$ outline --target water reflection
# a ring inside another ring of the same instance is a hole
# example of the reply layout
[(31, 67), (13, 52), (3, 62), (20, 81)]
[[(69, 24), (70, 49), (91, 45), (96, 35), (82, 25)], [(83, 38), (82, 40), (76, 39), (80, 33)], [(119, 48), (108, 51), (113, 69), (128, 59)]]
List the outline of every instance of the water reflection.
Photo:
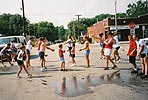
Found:
[(66, 86), (66, 77), (64, 77), (62, 82), (61, 89), (61, 94), (64, 95), (65, 94)]
[[(127, 83), (131, 81), (129, 80), (135, 79), (136, 76), (134, 74), (134, 76), (128, 73), (126, 73), (122, 71), (117, 71), (109, 74), (99, 76), (95, 75), (92, 75), (90, 74), (85, 77), (72, 76), (67, 78), (65, 77), (63, 78), (61, 83), (56, 85), (56, 89), (55, 89), (56, 91), (55, 92), (59, 95), (66, 97), (73, 97), (89, 93), (93, 93), (92, 89), (90, 88), (101, 85), (102, 84), (108, 84), (112, 83), (121, 84), (122, 82), (126, 82)], [(122, 75), (119, 74), (123, 73), (122, 74)]]

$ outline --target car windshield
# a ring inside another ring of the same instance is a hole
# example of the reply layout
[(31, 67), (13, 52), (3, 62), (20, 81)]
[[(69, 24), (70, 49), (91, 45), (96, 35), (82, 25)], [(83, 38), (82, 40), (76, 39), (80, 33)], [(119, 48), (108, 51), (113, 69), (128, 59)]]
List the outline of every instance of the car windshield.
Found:
[(9, 43), (12, 39), (13, 40), (16, 42), (17, 41), (15, 37), (13, 38), (0, 38), (0, 45)]

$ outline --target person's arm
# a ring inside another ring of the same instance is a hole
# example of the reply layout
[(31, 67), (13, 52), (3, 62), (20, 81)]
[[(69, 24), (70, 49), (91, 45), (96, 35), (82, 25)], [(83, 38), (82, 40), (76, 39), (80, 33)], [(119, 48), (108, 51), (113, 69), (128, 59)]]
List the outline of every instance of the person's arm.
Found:
[(133, 45), (133, 48), (136, 48), (134, 49), (133, 50), (130, 54), (131, 56), (137, 49), (136, 41)]
[(136, 51), (136, 47), (130, 54), (131, 55)]
[(111, 38), (108, 42), (104, 41), (105, 44), (108, 45), (112, 43), (113, 42), (113, 38)]
[(140, 45), (139, 48), (137, 55), (138, 56), (140, 56), (141, 52), (143, 51), (144, 47), (143, 45)]
[(87, 42), (85, 46), (83, 47), (85, 48), (80, 49), (79, 51), (85, 50), (85, 49), (89, 46)]
[(68, 38), (68, 40), (64, 42), (64, 45), (68, 44), (70, 40)]
[(55, 51), (55, 49), (53, 49), (49, 47), (48, 48), (46, 44), (44, 44), (46, 48), (52, 51)]
[(3, 54), (4, 52), (5, 51), (7, 47), (6, 46), (4, 47), (3, 48), (1, 51)]
[(34, 46), (33, 41), (32, 43), (30, 40), (30, 44), (32, 45), (33, 48)]
[(139, 45), (139, 49), (137, 55), (137, 56), (141, 56), (140, 55), (144, 48), (143, 41), (140, 40), (139, 43), (140, 47)]

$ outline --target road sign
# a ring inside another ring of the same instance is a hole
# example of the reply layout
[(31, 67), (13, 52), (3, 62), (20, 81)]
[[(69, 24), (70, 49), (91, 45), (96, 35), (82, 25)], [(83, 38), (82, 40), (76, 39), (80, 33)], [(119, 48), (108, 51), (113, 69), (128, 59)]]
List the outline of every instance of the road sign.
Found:
[(135, 23), (134, 22), (130, 22), (129, 24), (129, 28), (132, 29), (136, 28), (135, 27)]

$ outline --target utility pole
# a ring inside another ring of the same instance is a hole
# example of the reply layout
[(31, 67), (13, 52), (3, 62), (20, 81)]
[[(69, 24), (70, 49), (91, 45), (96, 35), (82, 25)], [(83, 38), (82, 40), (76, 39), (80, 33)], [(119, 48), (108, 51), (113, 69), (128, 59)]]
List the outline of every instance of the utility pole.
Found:
[(148, 13), (148, 0), (146, 0), (146, 7)]
[(79, 22), (80, 16), (83, 16), (81, 15), (77, 14), (79, 15), (74, 15), (77, 16), (78, 20), (78, 40), (80, 40), (80, 32), (79, 27), (80, 23)]
[(117, 0), (115, 0), (115, 26), (116, 34), (118, 32), (117, 21)]
[(23, 34), (26, 38), (26, 34), (25, 31), (26, 33), (25, 28), (25, 15), (24, 4), (24, 0), (22, 0), (22, 5), (23, 17)]
[(79, 23), (80, 16), (81, 16), (83, 15), (79, 15), (80, 14), (76, 15), (74, 15), (78, 17), (78, 21)]

